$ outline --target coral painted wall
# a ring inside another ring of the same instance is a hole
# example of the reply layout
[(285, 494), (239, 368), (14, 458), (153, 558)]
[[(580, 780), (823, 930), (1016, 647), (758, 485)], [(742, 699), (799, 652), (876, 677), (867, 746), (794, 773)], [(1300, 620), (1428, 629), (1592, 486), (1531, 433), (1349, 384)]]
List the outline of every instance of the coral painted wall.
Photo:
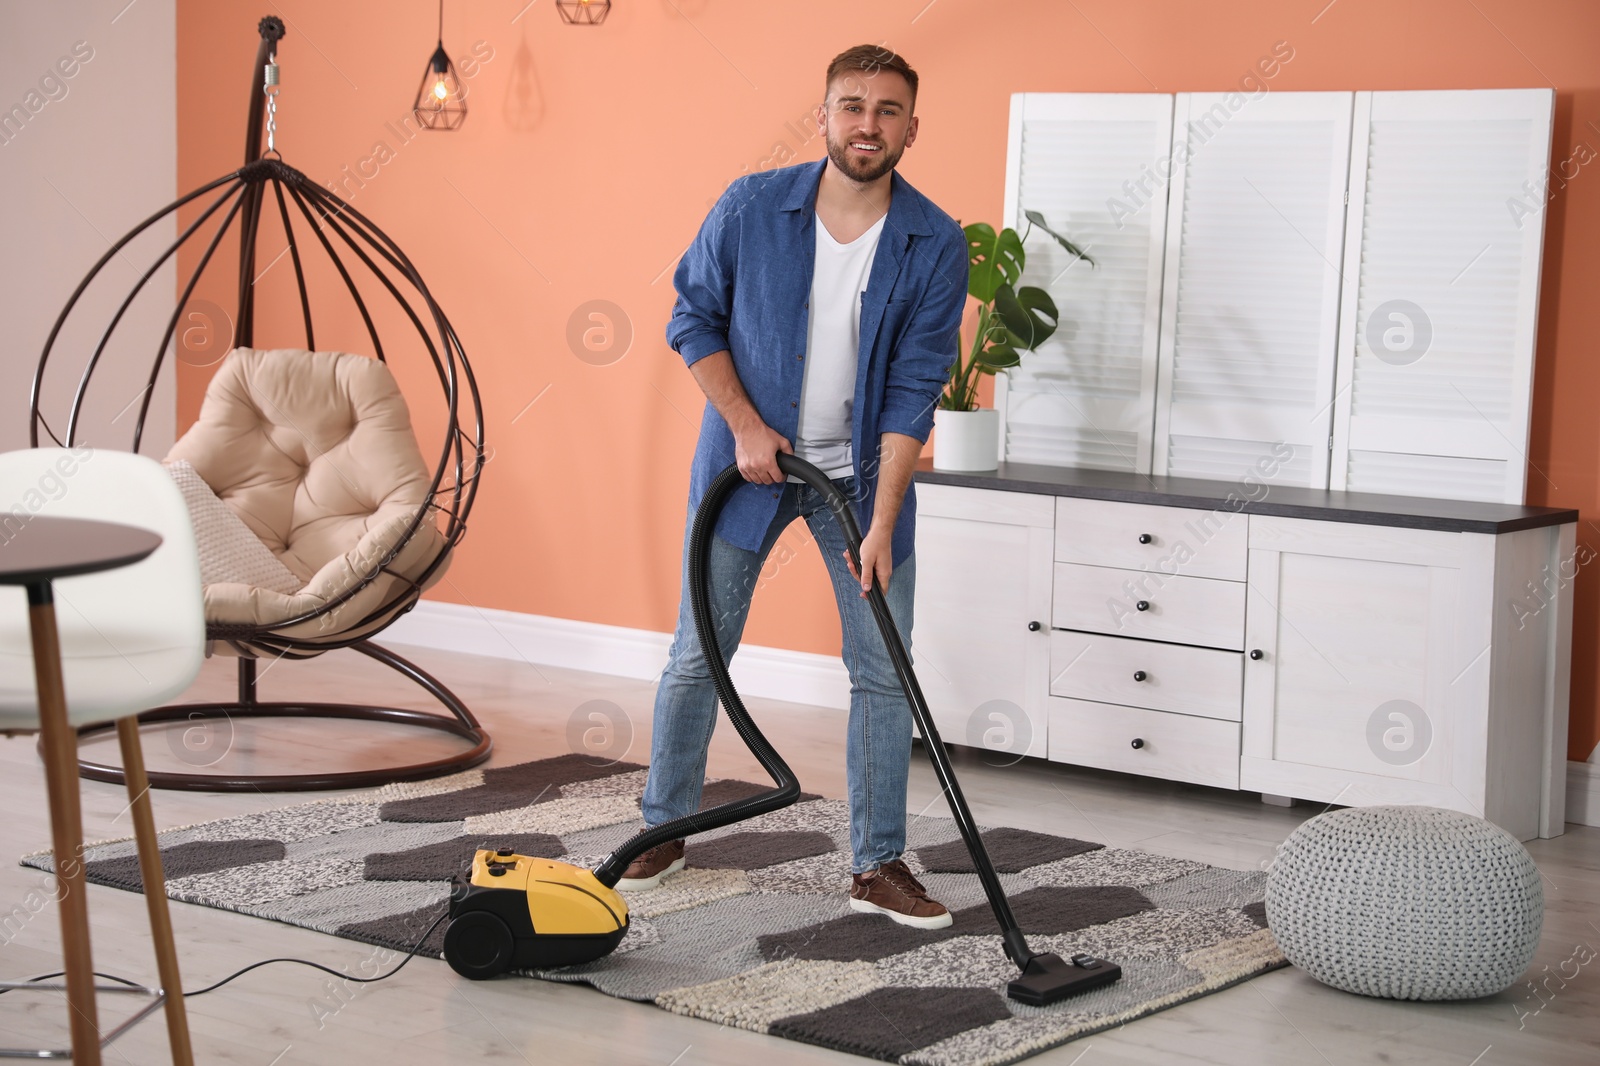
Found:
[[(178, 0), (178, 186), (185, 190), (238, 166), (256, 18), (274, 12), (287, 20), (278, 143), (286, 158), (379, 222), (415, 262), (456, 325), (484, 388), (493, 455), (463, 551), (434, 597), (473, 605), (667, 631), (676, 608), (688, 465), (703, 400), (664, 337), (674, 264), (723, 187), (742, 173), (822, 157), (813, 117), (827, 60), (853, 43), (887, 43), (921, 74), (919, 138), (900, 171), (957, 219), (998, 219), (1002, 206), (1009, 94), (1019, 91), (1175, 92), (1229, 90), (1281, 41), (1293, 51), (1270, 85), (1275, 90), (1555, 87), (1557, 102), (1537, 359), (1529, 503), (1581, 507), (1580, 541), (1600, 550), (1592, 517), (1600, 506), (1600, 363), (1589, 354), (1600, 328), (1600, 165), (1600, 6), (1581, 0), (1418, 0), (1401, 6), (1379, 0), (1221, 0), (1203, 5), (1124, 0), (1020, 0), (1002, 5), (965, 0), (734, 2), (727, 0), (618, 0), (601, 28), (564, 26), (549, 0), (452, 0), (445, 5), (444, 40), (470, 86), (470, 116), (458, 133), (414, 133), (404, 123), (436, 34), (436, 6), (427, 3)], [(787, 533), (746, 632), (751, 642), (833, 654), (839, 635), (820, 562), (799, 526)], [(1595, 651), (1600, 644), (1600, 584), (1579, 578), (1574, 647), (1572, 758), (1586, 758), (1600, 737)], [(258, 345), (302, 343), (280, 242), (262, 249)], [(365, 350), (364, 331), (322, 276), (318, 346)], [(179, 431), (194, 415), (210, 372), (200, 358), (179, 367)], [(427, 396), (424, 369), (394, 360), (406, 386)], [(199, 293), (227, 307), (225, 284)]]

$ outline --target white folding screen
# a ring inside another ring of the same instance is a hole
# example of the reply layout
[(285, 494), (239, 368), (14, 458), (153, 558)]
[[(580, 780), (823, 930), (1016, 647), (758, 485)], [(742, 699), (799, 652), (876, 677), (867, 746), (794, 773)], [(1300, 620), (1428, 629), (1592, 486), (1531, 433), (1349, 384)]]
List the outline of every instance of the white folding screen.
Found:
[(996, 383), (1005, 457), (1010, 460), (1230, 480), (1268, 468), (1270, 481), (1304, 486), (1516, 503), (1523, 502), (1553, 94), (1551, 90), (1457, 90), (1414, 92), (1203, 94), (1018, 94), (1012, 97), (1005, 223), (1025, 230), (1025, 210), (1036, 210), (1096, 258), (1091, 270), (1035, 229), (1024, 282), (1049, 289), (1063, 316), (1057, 335)]
[(1088, 253), (1095, 265), (1078, 260), (1035, 226), (1026, 243), (1027, 268), (1021, 282), (1050, 291), (1062, 315), (1056, 334), (997, 383), (997, 405), (1003, 413), (1003, 452), (1009, 460), (1138, 472), (1150, 470), (1165, 201), (1164, 165), (1171, 151), (1172, 97), (1162, 94), (1015, 94), (1012, 101), (1004, 224), (1026, 233), (1025, 211), (1039, 211), (1050, 225)]
[(1175, 113), (1174, 174), (1169, 204), (1155, 434), (1154, 473), (1234, 480), (1253, 470), (1259, 459), (1270, 459), (1276, 483), (1323, 487), (1326, 483), (1333, 391), (1343, 232), (1343, 202), (1350, 147), (1351, 92), (1281, 94), (1178, 94)]
[(1353, 126), (1358, 166), (1352, 167), (1331, 488), (1523, 503), (1553, 90), (1358, 92)]

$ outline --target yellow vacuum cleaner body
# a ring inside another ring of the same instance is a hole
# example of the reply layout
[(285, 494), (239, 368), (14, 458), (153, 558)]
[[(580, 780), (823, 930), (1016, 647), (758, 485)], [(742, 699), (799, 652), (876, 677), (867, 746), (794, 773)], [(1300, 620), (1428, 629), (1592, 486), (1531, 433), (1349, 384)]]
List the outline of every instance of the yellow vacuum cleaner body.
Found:
[(548, 859), (517, 855), (510, 849), (477, 851), (469, 875), (458, 874), (452, 883), (449, 918), (443, 945), (446, 960), (461, 976), (477, 980), (492, 978), (513, 969), (543, 969), (592, 961), (611, 952), (628, 931), (628, 906), (620, 893), (598, 881), (591, 870)]

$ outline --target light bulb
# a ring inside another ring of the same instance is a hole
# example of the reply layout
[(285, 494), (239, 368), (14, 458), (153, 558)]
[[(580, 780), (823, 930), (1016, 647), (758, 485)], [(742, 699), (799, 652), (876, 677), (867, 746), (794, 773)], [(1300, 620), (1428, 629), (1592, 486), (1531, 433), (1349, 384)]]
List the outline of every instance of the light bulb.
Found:
[(423, 128), (449, 130), (458, 128), (466, 115), (465, 95), (466, 89), (457, 76), (441, 41), (431, 57), (417, 90), (413, 110), (418, 122)]

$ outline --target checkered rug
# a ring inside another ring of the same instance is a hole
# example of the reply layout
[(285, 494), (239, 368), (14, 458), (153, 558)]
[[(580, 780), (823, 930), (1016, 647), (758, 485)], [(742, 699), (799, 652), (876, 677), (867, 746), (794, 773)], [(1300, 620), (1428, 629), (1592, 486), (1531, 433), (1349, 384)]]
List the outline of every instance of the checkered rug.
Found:
[[(615, 952), (593, 963), (530, 974), (548, 980), (588, 983), (606, 994), (655, 1004), (676, 1013), (903, 1064), (996, 1066), (1195, 998), (1287, 964), (1264, 922), (1265, 873), (1233, 870), (1075, 839), (1005, 828), (985, 831), (985, 842), (1033, 950), (1100, 955), (1122, 965), (1122, 980), (1042, 1009), (1011, 1002), (1003, 992), (1016, 970), (1006, 957), (972, 863), (951, 820), (919, 816), (909, 825), (907, 863), (932, 894), (955, 913), (951, 928), (925, 932), (848, 910), (848, 811), (845, 802), (805, 796), (794, 806), (691, 839), (687, 868), (654, 891), (630, 895), (631, 929)], [(591, 867), (642, 826), (639, 811), (645, 768), (571, 755), (318, 801), (169, 831), (160, 835), (170, 898), (257, 916), (406, 951), (446, 906), (449, 879), (480, 847), (498, 846)], [(91, 883), (140, 890), (134, 843), (121, 839), (90, 846), (84, 866)], [(707, 807), (766, 787), (732, 780), (707, 784)], [(443, 926), (429, 936), (422, 953), (439, 957)], [(50, 870), (48, 851), (24, 856), (24, 864)]]

